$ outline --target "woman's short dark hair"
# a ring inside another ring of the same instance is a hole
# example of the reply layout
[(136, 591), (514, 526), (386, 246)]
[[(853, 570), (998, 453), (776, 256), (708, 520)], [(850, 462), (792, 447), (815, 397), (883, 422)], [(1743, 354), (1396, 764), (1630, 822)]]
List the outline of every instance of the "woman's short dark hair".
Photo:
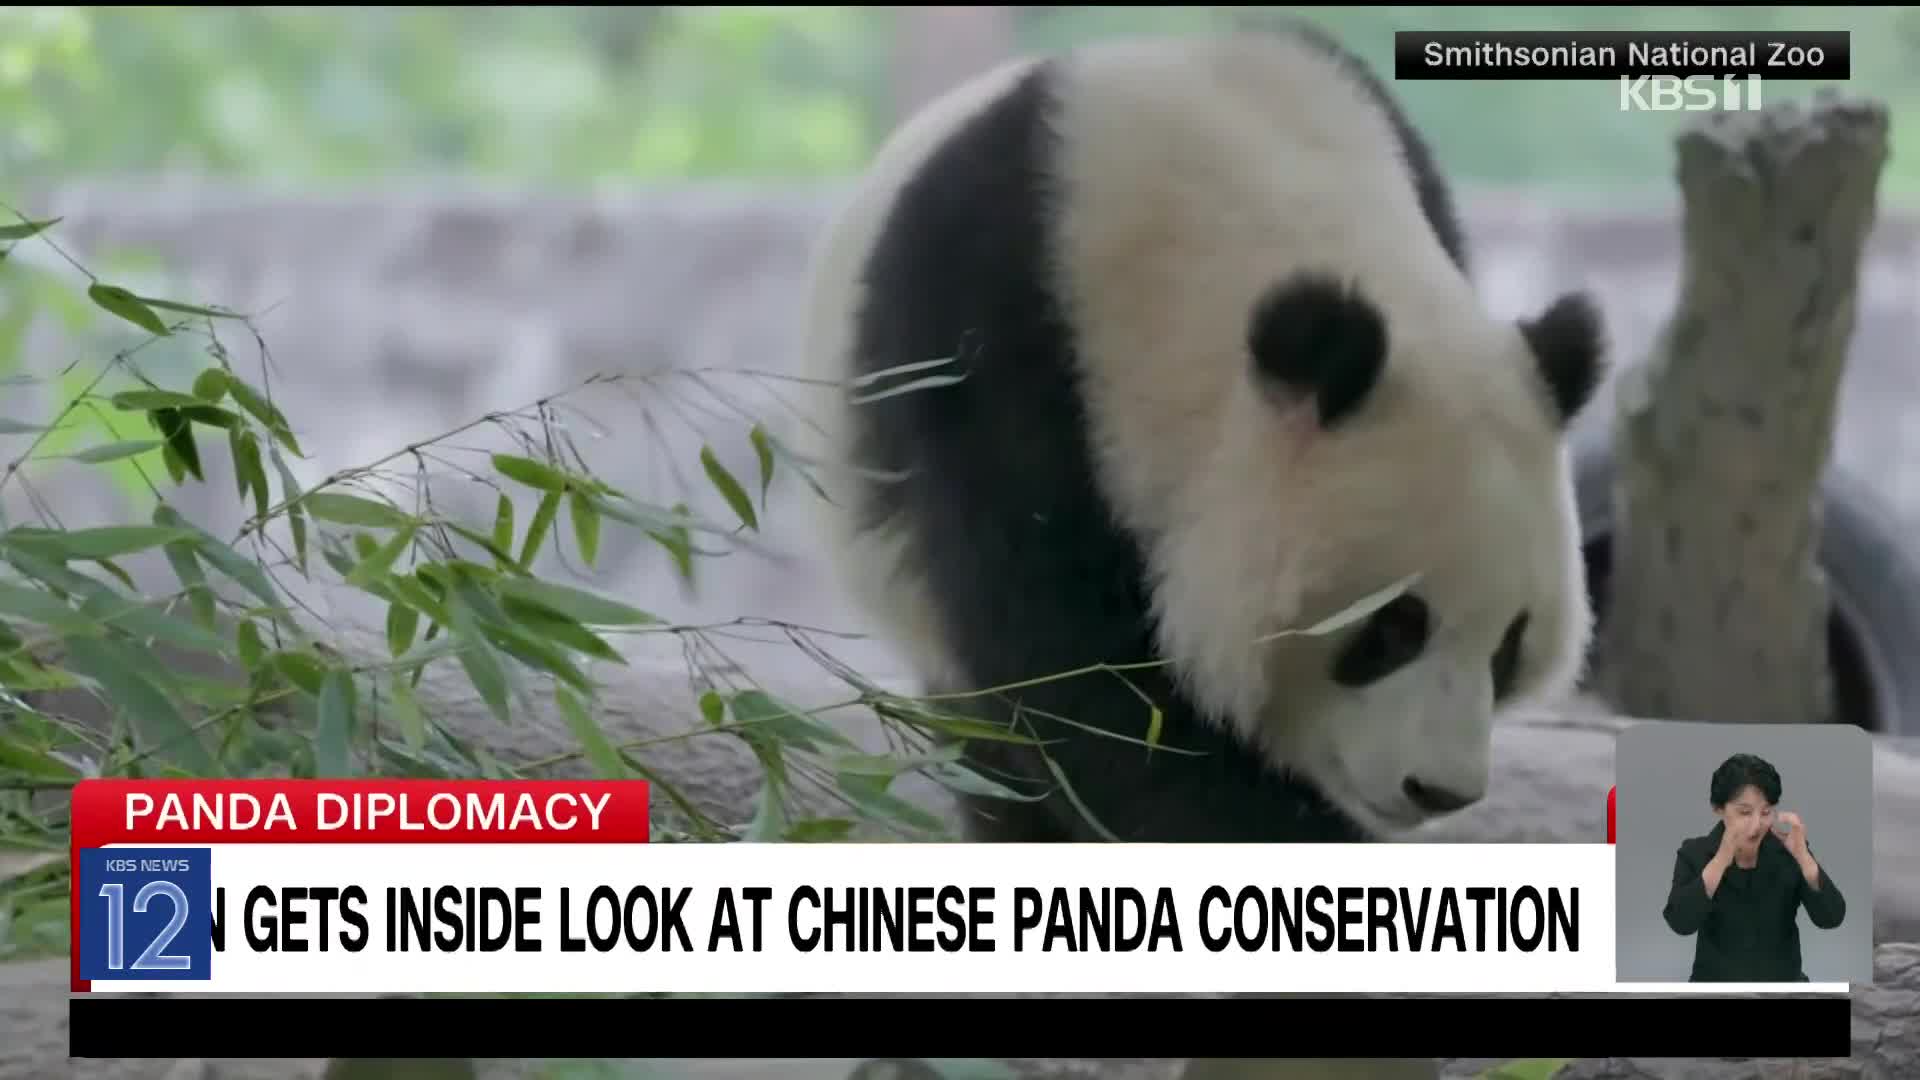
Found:
[(1756, 755), (1741, 753), (1728, 758), (1715, 769), (1710, 784), (1710, 803), (1715, 810), (1721, 809), (1749, 784), (1757, 789), (1769, 804), (1778, 804), (1782, 793), (1782, 782), (1779, 774), (1773, 765)]

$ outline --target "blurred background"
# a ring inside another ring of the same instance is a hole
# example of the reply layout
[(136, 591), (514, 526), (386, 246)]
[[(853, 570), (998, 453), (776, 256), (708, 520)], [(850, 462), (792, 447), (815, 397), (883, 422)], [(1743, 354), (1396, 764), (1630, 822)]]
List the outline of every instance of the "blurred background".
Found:
[[(86, 364), (141, 336), (86, 303), (77, 266), (146, 294), (252, 312), (261, 337), (227, 330), (220, 344), (271, 386), (309, 455), (293, 465), (304, 483), (605, 373), (619, 380), (574, 394), (562, 414), (607, 481), (666, 503), (682, 498), (726, 519), (695, 458), (704, 441), (741, 477), (756, 475), (747, 426), (757, 418), (778, 436), (799, 423), (770, 378), (790, 365), (809, 245), (836, 195), (907, 112), (960, 80), (1017, 53), (1143, 31), (1193, 32), (1276, 9), (1191, 7), (736, 8), (506, 7), (0, 8), (0, 198), (28, 217), (64, 219), (51, 234), (62, 249), (24, 243), (0, 267), (0, 415), (43, 414), (90, 375)], [(1569, 287), (1593, 287), (1604, 300), (1623, 361), (1635, 360), (1671, 307), (1678, 247), (1672, 137), (1686, 115), (1618, 111), (1614, 82), (1394, 83), (1461, 189), (1482, 286), (1495, 310), (1518, 313)], [(1913, 413), (1920, 314), (1920, 10), (1908, 8), (1444, 6), (1300, 9), (1390, 76), (1395, 29), (1844, 29), (1852, 32), (1852, 91), (1884, 99), (1894, 111), (1894, 156), (1881, 183), (1882, 211), (1865, 272), (1839, 453), (1904, 494), (1920, 444)], [(788, 557), (738, 556), (689, 591), (673, 582), (665, 553), (634, 529), (610, 528), (592, 572), (550, 548), (550, 566), (676, 618), (761, 616), (839, 625), (793, 513), (808, 489), (786, 474), (773, 487), (768, 540)], [(36, 486), (71, 525), (146, 515), (149, 496), (128, 470), (52, 464)], [(241, 521), (225, 453), (176, 505), (225, 536)], [(206, 361), (204, 339), (178, 338), (141, 350), (140, 369), (162, 385), (183, 385)], [(487, 525), (494, 497), (476, 485), (451, 484), (440, 499)], [(1811, 95), (1815, 84), (1768, 82), (1768, 101)], [(465, 445), (507, 445), (484, 426), (462, 436)], [(32, 511), (15, 487), (4, 506), (15, 521)]]

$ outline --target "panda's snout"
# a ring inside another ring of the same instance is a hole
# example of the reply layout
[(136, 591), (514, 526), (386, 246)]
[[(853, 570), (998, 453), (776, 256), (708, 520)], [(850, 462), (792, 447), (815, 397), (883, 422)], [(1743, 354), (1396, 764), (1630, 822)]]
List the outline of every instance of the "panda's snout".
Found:
[(1436, 815), (1456, 812), (1474, 804), (1484, 797), (1484, 791), (1463, 792), (1423, 781), (1416, 776), (1408, 776), (1403, 780), (1402, 791), (1413, 805), (1426, 813)]

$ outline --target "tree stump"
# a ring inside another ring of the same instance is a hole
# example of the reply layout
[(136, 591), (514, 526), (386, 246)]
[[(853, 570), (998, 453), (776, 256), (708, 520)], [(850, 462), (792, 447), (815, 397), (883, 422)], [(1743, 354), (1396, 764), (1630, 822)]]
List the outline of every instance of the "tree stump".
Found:
[(1832, 711), (1827, 654), (1828, 597), (1817, 563), (1821, 479), (1831, 455), (1838, 394), (1853, 326), (1860, 261), (1875, 216), (1877, 183), (1888, 152), (1888, 114), (1881, 104), (1822, 93), (1809, 104), (1783, 102), (1760, 111), (1718, 113), (1679, 136), (1677, 178), (1683, 201), (1683, 260), (1677, 305), (1648, 361), (1622, 372), (1617, 389), (1615, 510), (1609, 614), (1599, 644), (1595, 684), (1622, 713), (1706, 722), (1826, 722)]

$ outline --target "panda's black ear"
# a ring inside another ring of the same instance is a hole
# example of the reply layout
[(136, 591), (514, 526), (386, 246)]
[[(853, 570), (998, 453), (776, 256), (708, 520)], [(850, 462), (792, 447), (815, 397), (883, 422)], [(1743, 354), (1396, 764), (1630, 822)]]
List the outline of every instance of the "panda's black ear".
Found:
[(1272, 286), (1255, 305), (1247, 332), (1254, 377), (1264, 388), (1314, 398), (1322, 428), (1332, 428), (1351, 416), (1377, 384), (1386, 360), (1388, 341), (1387, 323), (1377, 307), (1352, 287), (1329, 275), (1302, 274)]
[(1536, 366), (1562, 427), (1570, 425), (1592, 398), (1605, 373), (1604, 355), (1606, 346), (1603, 320), (1596, 302), (1586, 293), (1569, 293), (1558, 298), (1537, 317), (1519, 322), (1519, 328), (1533, 353)]

